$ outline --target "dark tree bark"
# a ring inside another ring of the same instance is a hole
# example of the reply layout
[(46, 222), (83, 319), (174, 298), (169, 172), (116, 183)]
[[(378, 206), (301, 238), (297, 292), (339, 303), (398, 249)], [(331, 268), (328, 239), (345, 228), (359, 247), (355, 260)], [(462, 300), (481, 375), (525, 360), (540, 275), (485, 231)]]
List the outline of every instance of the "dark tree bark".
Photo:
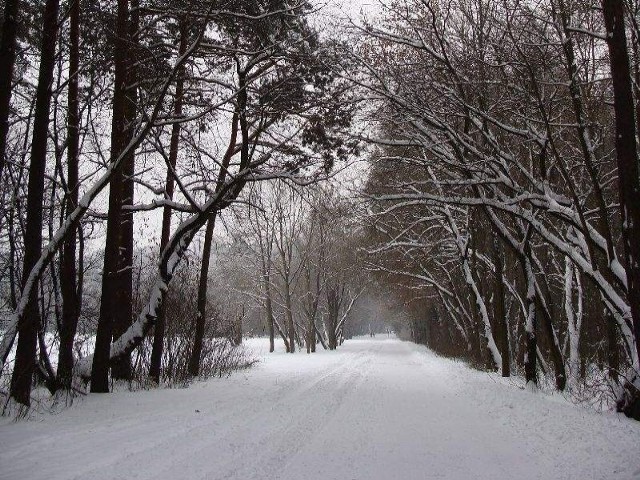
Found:
[(620, 365), (618, 339), (619, 335), (615, 321), (612, 317), (612, 313), (609, 309), (605, 309), (604, 314), (604, 318), (607, 335), (607, 351), (608, 373), (609, 377), (617, 384), (619, 379), (619, 373)]
[[(132, 290), (133, 276), (133, 250), (134, 216), (132, 211), (124, 208), (133, 205), (134, 199), (135, 150), (131, 150), (124, 160), (122, 170), (122, 199), (120, 233), (119, 237), (120, 245), (120, 252), (114, 303), (119, 306), (114, 313), (113, 337), (117, 338), (123, 334), (131, 324), (133, 319), (133, 294)], [(131, 86), (137, 83), (137, 70), (134, 64), (134, 56), (130, 54), (127, 64), (127, 90), (126, 113), (127, 122), (124, 140), (127, 144), (134, 136), (134, 120), (136, 116), (137, 88)], [(131, 380), (132, 376), (131, 355), (123, 355), (111, 363), (111, 374), (113, 379)], [(131, 7), (129, 29), (129, 38), (133, 46), (138, 40), (139, 18), (138, 0), (131, 0)], [(129, 46), (129, 52), (132, 52), (132, 46)]]
[(344, 296), (344, 287), (334, 286), (329, 286), (326, 293), (327, 303), (327, 315), (328, 319), (327, 334), (328, 338), (327, 341), (329, 350), (335, 350), (337, 347), (338, 334), (337, 330), (339, 313), (341, 308)]
[[(159, 383), (160, 378), (165, 329), (166, 307), (164, 303), (160, 307), (154, 330), (153, 347), (150, 362), (149, 376), (154, 382)], [(176, 165), (179, 146), (181, 123), (174, 123), (172, 127), (169, 155), (169, 167), (167, 173), (165, 187), (165, 199), (173, 200), (175, 182), (173, 171)], [(182, 116), (185, 68), (181, 67), (177, 75), (174, 108), (174, 115), (177, 119)], [(160, 245), (160, 253), (166, 248), (170, 237), (171, 217), (171, 207), (165, 205), (163, 212), (162, 227)], [(178, 56), (182, 56), (185, 52), (187, 47), (187, 23), (183, 18), (180, 22), (180, 39)]]
[(506, 229), (492, 210), (487, 208), (486, 211), (495, 228), (496, 233), (500, 236), (517, 256), (522, 268), (526, 291), (525, 346), (524, 362), (525, 372), (525, 379), (537, 385), (537, 355), (538, 347), (537, 334), (539, 317), (538, 312), (542, 313), (542, 325), (548, 338), (551, 356), (554, 365), (556, 385), (557, 390), (564, 390), (566, 383), (566, 372), (563, 359), (552, 324), (552, 316), (538, 286), (533, 269), (533, 263), (530, 239), (533, 231), (531, 227), (520, 227), (524, 237), (519, 241), (507, 233)]
[(0, 65), (2, 65), (2, 69), (0, 69), (0, 178), (1, 180), (6, 161), (5, 157), (6, 153), (6, 144), (9, 127), (9, 118), (12, 80), (16, 54), (16, 43), (18, 19), (19, 0), (5, 0), (4, 9), (4, 19), (0, 41)]
[(627, 280), (627, 299), (630, 307), (637, 355), (640, 359), (640, 266), (640, 235), (640, 183), (636, 139), (636, 120), (634, 116), (634, 100), (632, 90), (630, 63), (625, 30), (624, 5), (623, 0), (602, 0), (604, 20), (607, 32), (607, 42), (609, 50), (611, 72), (613, 85), (616, 134), (615, 139), (620, 205), (622, 221), (622, 235), (624, 246)]
[[(319, 273), (316, 274), (317, 284), (317, 293), (311, 301), (311, 305), (306, 308), (308, 321), (307, 326), (306, 339), (305, 337), (307, 353), (316, 353), (316, 343), (317, 339), (316, 334), (316, 319), (320, 296), (318, 282), (319, 284)], [(308, 295), (313, 295), (310, 289), (309, 282), (308, 284), (309, 288)]]
[(311, 269), (307, 268), (307, 284), (310, 295), (313, 295), (310, 307), (307, 312), (308, 318), (308, 341), (309, 345), (307, 349), (307, 353), (315, 353), (318, 339), (322, 341), (322, 336), (318, 334), (318, 329), (316, 321), (326, 273), (326, 257), (324, 224), (326, 220), (322, 215), (318, 215), (318, 230), (317, 234), (319, 242), (318, 249), (318, 258), (316, 268), (314, 287), (315, 292), (311, 293)]
[(503, 282), (504, 262), (504, 252), (501, 246), (498, 236), (494, 236), (492, 243), (492, 251), (493, 261), (495, 268), (493, 295), (493, 315), (496, 326), (496, 338), (502, 359), (501, 371), (503, 377), (510, 377), (510, 355), (508, 333), (505, 304), (505, 291)]
[[(50, 104), (52, 95), (52, 83), (55, 64), (55, 48), (57, 41), (59, 0), (47, 0), (45, 7), (41, 52), (35, 110), (28, 186), (27, 213), (24, 244), (23, 291), (27, 275), (35, 265), (41, 255), (42, 241), (44, 189)], [(38, 288), (32, 288), (27, 307), (23, 315), (19, 318), (18, 331), (18, 341), (14, 369), (11, 380), (10, 396), (20, 403), (29, 407), (32, 380), (36, 364), (36, 351), (38, 332), (41, 322), (38, 304)]]
[(268, 352), (273, 353), (275, 349), (275, 337), (274, 318), (272, 300), (271, 296), (270, 275), (267, 265), (269, 259), (265, 259), (265, 254), (263, 251), (261, 260), (262, 264), (262, 271), (263, 285), (265, 292), (265, 305), (269, 335), (270, 348)]
[(285, 307), (286, 323), (287, 334), (289, 342), (289, 349), (288, 353), (295, 353), (296, 346), (295, 345), (295, 327), (293, 319), (293, 315), (291, 297), (291, 290), (290, 292), (291, 285), (289, 284), (290, 280), (289, 276), (288, 267), (286, 267), (287, 273), (286, 283), (285, 288)]
[(324, 350), (327, 350), (328, 348), (327, 344), (323, 336), (321, 331), (320, 331), (318, 326), (316, 322), (315, 328), (316, 334), (316, 338), (318, 339), (322, 346)]
[(536, 305), (538, 310), (541, 314), (540, 317), (542, 330), (548, 339), (549, 350), (554, 368), (555, 381), (556, 389), (560, 391), (564, 390), (566, 386), (566, 370), (563, 356), (558, 343), (555, 331), (553, 327), (553, 316), (549, 309), (549, 303), (545, 300), (541, 291), (536, 286)]
[[(199, 281), (197, 305), (198, 310), (195, 325), (193, 348), (189, 362), (188, 374), (196, 378), (199, 374), (200, 368), (200, 362), (206, 318), (207, 285), (212, 241), (216, 217), (216, 212), (213, 212), (207, 222), (203, 250), (203, 256)], [(238, 130), (238, 125), (240, 117), (237, 111), (232, 118), (232, 128), (230, 142), (222, 162), (220, 171), (216, 185), (216, 192), (221, 191), (225, 181), (228, 167), (231, 159), (234, 154)], [(246, 142), (246, 133), (243, 127), (243, 142)]]
[(316, 331), (315, 318), (309, 320), (307, 336), (307, 353), (316, 353), (316, 344), (317, 340), (316, 335)]
[[(72, 229), (65, 239), (61, 258), (60, 279), (61, 293), (63, 301), (57, 376), (57, 382), (60, 387), (67, 390), (71, 389), (73, 362), (73, 344), (77, 328), (80, 306), (77, 282), (76, 253), (76, 229)], [(70, 18), (69, 37), (69, 67), (68, 110), (67, 129), (68, 127), (67, 188), (65, 205), (67, 216), (74, 210), (78, 203), (78, 183), (79, 123), (80, 125), (78, 94), (79, 44), (80, 0), (72, 0), (69, 13)]]
[(189, 375), (196, 377), (199, 375), (200, 367), (200, 362), (206, 318), (207, 286), (211, 249), (212, 240), (216, 217), (214, 212), (207, 222), (201, 264), (201, 268), (199, 281), (197, 305), (198, 310), (195, 325), (194, 339), (193, 346), (189, 363)]
[(525, 248), (525, 252), (521, 259), (527, 292), (526, 297), (527, 318), (525, 320), (526, 325), (525, 330), (525, 352), (524, 359), (525, 379), (527, 383), (531, 383), (537, 386), (537, 316), (536, 293), (534, 282), (532, 266), (528, 254), (528, 237)]
[[(109, 204), (102, 284), (102, 292), (100, 310), (91, 375), (91, 392), (104, 393), (109, 391), (109, 376), (110, 350), (114, 320), (118, 307), (116, 303), (117, 275), (119, 265), (120, 229), (123, 189), (122, 163), (112, 177), (110, 183)], [(129, 107), (126, 88), (128, 79), (127, 69), (129, 57), (129, 0), (117, 0), (116, 38), (114, 40), (114, 85), (111, 142), (111, 162), (115, 161), (126, 146)]]

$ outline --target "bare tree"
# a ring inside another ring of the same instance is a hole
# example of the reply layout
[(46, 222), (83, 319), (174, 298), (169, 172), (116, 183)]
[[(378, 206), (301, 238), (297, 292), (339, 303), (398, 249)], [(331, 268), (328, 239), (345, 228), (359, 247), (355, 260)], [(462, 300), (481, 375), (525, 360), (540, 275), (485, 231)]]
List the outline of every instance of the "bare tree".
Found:
[[(154, 328), (153, 347), (150, 363), (149, 375), (152, 380), (159, 384), (160, 379), (166, 312), (163, 304), (158, 313), (158, 318)], [(174, 194), (175, 185), (174, 174), (178, 156), (181, 127), (181, 123), (177, 122), (172, 125), (170, 147), (165, 185), (165, 198), (172, 202)], [(180, 118), (183, 113), (185, 70), (182, 66), (177, 75), (175, 91), (174, 107), (174, 117)], [(163, 209), (162, 225), (160, 245), (160, 253), (166, 248), (170, 236), (172, 208), (166, 204)], [(188, 39), (188, 22), (182, 17), (179, 21), (179, 42), (178, 55), (183, 56), (186, 50)]]
[[(47, 141), (49, 121), (49, 112), (52, 92), (51, 87), (53, 78), (58, 30), (58, 11), (59, 5), (57, 0), (48, 0), (46, 3), (41, 44), (40, 62), (29, 175), (26, 228), (24, 244), (25, 248), (23, 272), (28, 272), (34, 268), (40, 256), (42, 244), (44, 182), (47, 152)], [(41, 327), (37, 290), (32, 287), (25, 310), (19, 317), (18, 331), (19, 335), (15, 361), (11, 384), (11, 397), (24, 406), (30, 406), (31, 384), (35, 366), (38, 331)], [(23, 274), (23, 292), (29, 277)]]
[[(80, 298), (77, 278), (76, 255), (76, 246), (78, 238), (76, 231), (71, 231), (65, 240), (61, 257), (60, 278), (63, 305), (57, 373), (57, 381), (62, 388), (69, 390), (71, 386), (74, 361), (73, 354), (73, 344), (78, 324), (80, 309)], [(77, 207), (79, 196), (79, 157), (80, 137), (79, 133), (80, 123), (78, 82), (79, 78), (80, 54), (79, 50), (80, 32), (80, 0), (75, 0), (70, 4), (69, 49), (68, 125), (68, 134), (66, 211), (68, 216)]]

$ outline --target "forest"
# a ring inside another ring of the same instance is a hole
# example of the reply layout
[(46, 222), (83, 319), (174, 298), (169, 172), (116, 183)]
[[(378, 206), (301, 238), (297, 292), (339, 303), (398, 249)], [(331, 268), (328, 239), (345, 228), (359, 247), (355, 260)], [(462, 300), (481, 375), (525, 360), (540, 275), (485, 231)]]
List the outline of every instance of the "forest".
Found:
[(3, 415), (22, 417), (35, 405), (53, 401), (67, 404), (93, 393), (173, 387), (251, 367), (257, 360), (242, 347), (243, 339), (267, 336), (270, 353), (280, 344), (301, 363), (324, 350), (340, 350), (351, 338), (393, 335), (498, 376), (520, 378), (528, 391), (561, 392), (573, 401), (640, 419), (640, 1), (624, 0), (384, 0), (352, 16), (309, 0), (5, 0), (0, 19), (0, 388)]

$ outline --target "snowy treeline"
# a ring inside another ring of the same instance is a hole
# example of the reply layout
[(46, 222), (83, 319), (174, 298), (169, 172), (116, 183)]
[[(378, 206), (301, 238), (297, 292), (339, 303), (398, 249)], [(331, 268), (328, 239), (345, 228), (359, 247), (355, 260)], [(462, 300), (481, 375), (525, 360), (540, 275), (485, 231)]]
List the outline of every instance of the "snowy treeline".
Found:
[(372, 268), (387, 276), (389, 283), (401, 282), (408, 297), (420, 290), (423, 298), (413, 329), (429, 344), (446, 353), (461, 355), (507, 376), (514, 367), (535, 384), (540, 370), (553, 376), (560, 391), (594, 375), (616, 391), (637, 376), (640, 323), (640, 200), (635, 111), (638, 104), (638, 3), (634, 1), (589, 1), (551, 0), (539, 2), (488, 0), (429, 2), (406, 0), (390, 3), (379, 21), (365, 27), (366, 46), (358, 56), (360, 82), (379, 102), (374, 114), (378, 135), (370, 140), (377, 145), (367, 192), (375, 237), (370, 246)]
[[(131, 379), (133, 351), (153, 332), (147, 376), (154, 382), (161, 379), (168, 342), (188, 337), (188, 375), (199, 376), (212, 314), (207, 312), (208, 263), (214, 225), (224, 210), (244, 201), (244, 187), (267, 180), (306, 184), (324, 177), (351, 152), (353, 142), (341, 133), (349, 128), (352, 107), (344, 99), (346, 82), (339, 74), (345, 64), (330, 41), (322, 40), (306, 19), (312, 8), (307, 2), (257, 1), (230, 2), (121, 0), (108, 2), (5, 0), (1, 36), (0, 139), (2, 282), (5, 317), (0, 353), (4, 373), (11, 376), (8, 397), (28, 407), (35, 374), (52, 393), (77, 388), (79, 380), (90, 381), (91, 392), (108, 392), (111, 379)], [(176, 309), (175, 301), (192, 301), (173, 292), (165, 302), (174, 275), (188, 279), (184, 258), (201, 257), (195, 308)], [(157, 244), (152, 275), (141, 278), (133, 257), (144, 246)], [(85, 334), (95, 336), (95, 350), (78, 361), (75, 347), (79, 324)], [(193, 255), (192, 241), (202, 227), (206, 229), (202, 255)], [(180, 316), (193, 314), (195, 318), (182, 318), (187, 331), (171, 334)], [(51, 333), (58, 359), (49, 358)]]

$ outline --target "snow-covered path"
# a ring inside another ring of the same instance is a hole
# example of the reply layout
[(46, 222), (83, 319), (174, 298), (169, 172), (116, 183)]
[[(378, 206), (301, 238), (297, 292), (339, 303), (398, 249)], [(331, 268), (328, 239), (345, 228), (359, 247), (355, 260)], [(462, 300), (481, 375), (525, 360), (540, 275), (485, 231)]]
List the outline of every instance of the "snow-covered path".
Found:
[(4, 418), (0, 424), (0, 480), (111, 479), (285, 479), (391, 479), (640, 479), (640, 424), (611, 413), (598, 414), (546, 395), (526, 392), (487, 374), (471, 370), (462, 364), (436, 357), (421, 347), (393, 339), (350, 340), (336, 352), (321, 352), (315, 355), (278, 353), (266, 356), (258, 366), (227, 379), (198, 383), (189, 388), (91, 396), (65, 412), (36, 421), (10, 423)]

